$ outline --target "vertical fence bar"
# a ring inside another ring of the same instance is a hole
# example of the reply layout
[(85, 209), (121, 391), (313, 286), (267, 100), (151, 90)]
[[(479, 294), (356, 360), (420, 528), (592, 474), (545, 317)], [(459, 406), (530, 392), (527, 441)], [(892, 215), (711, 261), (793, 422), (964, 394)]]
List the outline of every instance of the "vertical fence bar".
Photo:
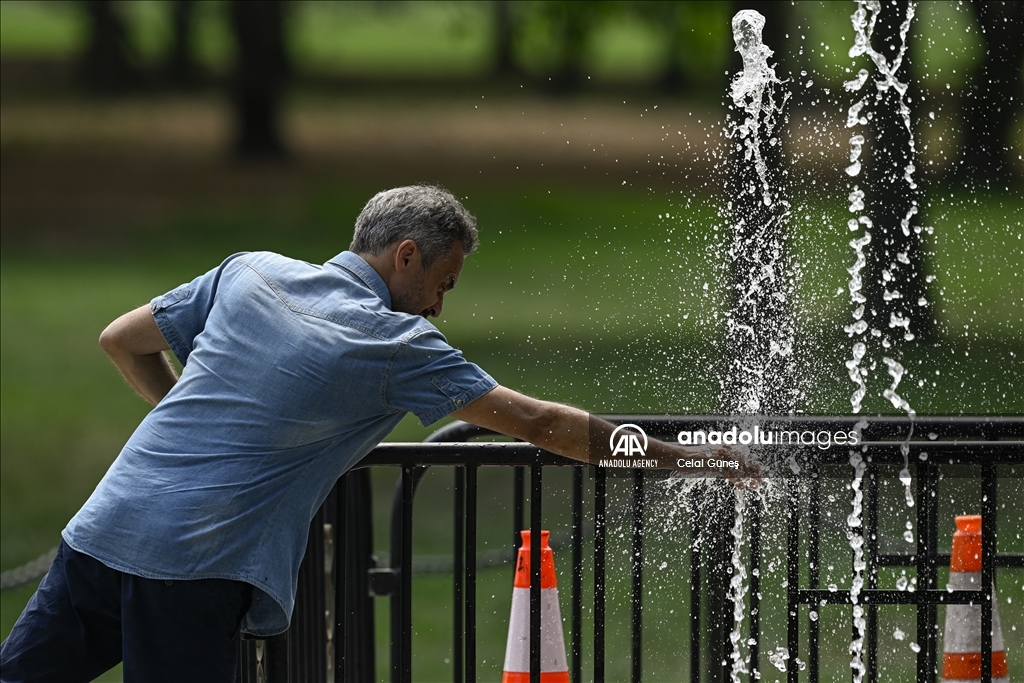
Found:
[[(808, 568), (808, 584), (811, 589), (818, 589), (820, 585), (820, 546), (819, 542), (820, 506), (820, 489), (822, 473), (819, 468), (812, 473), (808, 498), (808, 555), (809, 559)], [(820, 637), (819, 620), (810, 619), (810, 611), (821, 610), (821, 605), (812, 604), (809, 610), (808, 647), (808, 657), (809, 679), (811, 683), (817, 683), (819, 676), (819, 645)]]
[(582, 683), (582, 576), (583, 514), (583, 468), (578, 466), (573, 468), (572, 508), (572, 580), (571, 633), (571, 657), (570, 680), (574, 683)]
[[(938, 552), (937, 548), (938, 530), (938, 492), (939, 471), (936, 465), (929, 461), (922, 461), (919, 466), (920, 477), (926, 479), (925, 490), (919, 504), (927, 509), (927, 529), (918, 529), (918, 533), (925, 536), (926, 560), (926, 576), (918, 578), (918, 590), (925, 589), (929, 590), (938, 588)], [(938, 605), (932, 601), (926, 605), (927, 619), (927, 632), (926, 649), (927, 655), (926, 666), (932, 681), (938, 672)]]
[(981, 605), (981, 681), (991, 681), (992, 671), (993, 625), (993, 592), (995, 576), (995, 561), (997, 549), (997, 490), (996, 465), (988, 463), (981, 466), (982, 480), (982, 566), (981, 589), (985, 593)]
[[(928, 564), (927, 531), (929, 523), (928, 516), (928, 505), (926, 501), (928, 480), (927, 475), (928, 467), (926, 463), (920, 463), (915, 467), (917, 476), (915, 488), (917, 532), (915, 554), (915, 567), (919, 589), (925, 587), (928, 574)], [(917, 654), (917, 681), (928, 681), (933, 674), (929, 672), (928, 655), (929, 634), (931, 627), (927, 605), (921, 602), (917, 602), (917, 633), (918, 643), (922, 646)]]
[(401, 508), (402, 512), (401, 533), (401, 541), (402, 553), (400, 571), (400, 588), (399, 597), (401, 608), (401, 632), (400, 683), (411, 683), (412, 679), (412, 568), (412, 518), (414, 487), (412, 466), (402, 466), (402, 497)]
[(517, 555), (521, 540), (520, 531), (525, 528), (524, 503), (525, 496), (524, 473), (524, 468), (520, 467), (513, 467), (513, 518), (512, 520), (513, 528), (511, 564), (514, 578), (517, 559)]
[(541, 683), (541, 621), (542, 617), (541, 586), (541, 550), (542, 516), (541, 502), (542, 490), (542, 466), (533, 464), (531, 471), (530, 515), (531, 519), (530, 614), (530, 683)]
[(607, 480), (605, 468), (597, 467), (595, 471), (595, 529), (594, 552), (594, 646), (593, 663), (594, 671), (593, 678), (595, 683), (605, 683), (605, 588), (606, 519)]
[(702, 602), (701, 573), (700, 530), (695, 512), (691, 517), (690, 556), (690, 675), (691, 683), (701, 683), (701, 606)]
[(749, 509), (750, 531), (750, 582), (749, 589), (750, 613), (749, 648), (750, 671), (760, 671), (759, 665), (760, 617), (760, 568), (761, 512), (759, 501), (754, 499)]
[(631, 679), (633, 683), (639, 683), (642, 679), (642, 645), (643, 549), (644, 483), (644, 472), (641, 468), (633, 472), (633, 548), (631, 565), (633, 574), (632, 591), (632, 632), (631, 655), (632, 662)]
[(476, 683), (476, 587), (477, 579), (476, 572), (477, 534), (478, 466), (473, 464), (466, 466), (466, 548), (465, 623), (467, 628), (465, 643), (465, 675), (467, 683)]
[(264, 670), (267, 683), (287, 683), (289, 671), (288, 642), (287, 631), (285, 633), (265, 639), (263, 652)]
[[(878, 475), (873, 466), (868, 463), (866, 472), (869, 483), (864, 517), (867, 533), (867, 587), (872, 590), (878, 588), (878, 564), (877, 559), (879, 550), (878, 527)], [(877, 667), (878, 657), (878, 609), (876, 603), (869, 603), (867, 607), (867, 669), (867, 683), (877, 683), (878, 677)]]
[(465, 527), (465, 467), (454, 467), (454, 488), (453, 515), (454, 519), (453, 540), (453, 650), (452, 655), (454, 683), (464, 683), (463, 665), (465, 624), (464, 625), (465, 606), (464, 586), (467, 556), (464, 545)]
[[(799, 652), (798, 612), (799, 568), (799, 507), (798, 486), (796, 482), (792, 482), (789, 486), (788, 496), (789, 500), (787, 539), (787, 646), (791, 662), (795, 662)], [(799, 683), (799, 670), (797, 666), (789, 666), (787, 674), (788, 683)]]
[[(419, 482), (430, 468), (425, 466), (403, 466), (396, 485), (396, 494), (392, 501), (391, 548), (391, 568), (394, 573), (390, 607), (391, 653), (391, 681), (395, 683), (406, 680), (405, 665), (411, 666), (411, 636), (405, 627), (411, 623), (411, 571), (412, 515), (414, 495)], [(354, 660), (349, 663), (350, 676), (358, 680), (366, 678), (359, 670), (354, 669)], [(410, 593), (405, 592), (408, 585)]]
[(347, 573), (346, 542), (347, 515), (346, 474), (335, 485), (335, 516), (334, 569), (334, 683), (347, 683), (346, 672), (347, 661), (346, 657), (347, 587)]

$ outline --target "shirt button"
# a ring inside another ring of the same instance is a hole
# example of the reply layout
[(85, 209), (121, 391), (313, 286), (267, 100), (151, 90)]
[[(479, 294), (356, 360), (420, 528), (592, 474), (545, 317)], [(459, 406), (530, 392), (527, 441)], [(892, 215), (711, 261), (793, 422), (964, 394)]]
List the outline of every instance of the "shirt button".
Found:
[(465, 402), (465, 400), (461, 398), (455, 401), (456, 406), (458, 407), (462, 407)]
[(165, 580), (164, 582), (166, 586), (170, 586), (174, 584), (173, 580)]

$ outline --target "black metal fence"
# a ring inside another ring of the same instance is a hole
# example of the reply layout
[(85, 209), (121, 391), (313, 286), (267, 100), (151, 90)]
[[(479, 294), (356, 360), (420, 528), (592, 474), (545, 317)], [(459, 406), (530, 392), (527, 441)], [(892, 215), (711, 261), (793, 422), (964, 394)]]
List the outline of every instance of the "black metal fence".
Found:
[[(457, 422), (420, 444), (382, 444), (340, 480), (311, 523), (308, 550), (301, 568), (295, 614), (287, 634), (268, 640), (242, 640), (238, 680), (246, 683), (295, 681), (376, 681), (373, 598), (389, 597), (391, 612), (391, 681), (412, 681), (412, 531), (416, 490), (428, 466), (454, 468), (452, 679), (457, 683), (477, 681), (477, 473), (481, 466), (514, 467), (512, 529), (526, 529), (526, 477), (529, 470), (529, 523), (531, 534), (530, 652), (531, 682), (540, 680), (540, 541), (545, 467), (572, 467), (571, 504), (571, 572), (568, 655), (571, 681), (605, 681), (608, 478), (625, 472), (582, 465), (522, 443), (468, 443), (489, 432)], [(998, 478), (1024, 475), (1024, 417), (989, 417), (867, 418), (845, 417), (762, 418), (761, 424), (794, 431), (861, 430), (865, 493), (863, 523), (866, 565), (860, 599), (866, 608), (865, 661), (869, 683), (877, 681), (879, 605), (916, 604), (919, 646), (916, 665), (918, 682), (935, 681), (938, 676), (937, 606), (946, 603), (982, 605), (982, 681), (991, 680), (992, 589), (997, 569), (1024, 567), (1024, 553), (997, 552)], [(826, 449), (806, 449), (798, 473), (781, 481), (786, 501), (786, 646), (793, 661), (801, 651), (801, 607), (850, 603), (850, 591), (820, 588), (820, 518), (822, 484), (840, 476), (850, 479), (850, 446), (833, 444)], [(938, 569), (949, 564), (949, 555), (938, 551), (939, 526), (937, 489), (944, 470), (953, 466), (980, 480), (983, 529), (981, 589), (949, 591), (938, 587)], [(732, 650), (727, 631), (721, 628), (721, 599), (702, 606), (702, 595), (724, 597), (724, 586), (712, 576), (710, 554), (732, 551), (694, 545), (690, 549), (690, 681), (727, 680), (726, 653)], [(878, 488), (885, 468), (902, 467), (908, 457), (916, 485), (916, 547), (913, 553), (884, 552), (879, 546)], [(632, 481), (632, 562), (631, 681), (643, 679), (644, 490), (651, 471), (625, 471)], [(373, 557), (369, 467), (401, 467), (393, 504), (390, 566), (376, 567)], [(748, 508), (748, 661), (752, 672), (762, 667), (760, 608), (761, 517), (758, 505)], [(583, 672), (583, 613), (584, 543), (584, 473), (593, 476), (593, 571), (591, 671)], [(674, 441), (679, 430), (718, 430), (737, 421), (728, 417), (606, 416), (611, 422), (637, 424), (650, 436)], [(787, 680), (819, 680), (820, 623), (806, 610), (806, 674), (790, 665)], [(878, 588), (880, 567), (916, 568), (917, 586), (913, 591)]]

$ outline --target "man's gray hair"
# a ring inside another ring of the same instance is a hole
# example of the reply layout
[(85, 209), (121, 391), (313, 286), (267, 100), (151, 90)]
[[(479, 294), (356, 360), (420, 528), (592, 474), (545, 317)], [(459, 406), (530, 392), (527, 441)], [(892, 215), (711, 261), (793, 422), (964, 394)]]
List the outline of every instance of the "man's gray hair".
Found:
[(461, 241), (465, 256), (471, 253), (478, 247), (476, 220), (454, 195), (443, 188), (425, 184), (419, 184), (382, 191), (370, 199), (357, 218), (350, 250), (356, 253), (378, 254), (396, 242), (408, 239), (415, 241), (421, 252), (422, 268), (428, 268), (436, 259), (450, 255), (456, 239)]

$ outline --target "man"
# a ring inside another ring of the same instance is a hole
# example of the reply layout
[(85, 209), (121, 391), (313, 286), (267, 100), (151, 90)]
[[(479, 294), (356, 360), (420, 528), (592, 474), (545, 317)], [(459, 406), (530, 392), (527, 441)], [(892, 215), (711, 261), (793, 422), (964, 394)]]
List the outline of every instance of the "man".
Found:
[[(424, 185), (382, 191), (369, 201), (357, 219), (351, 248), (320, 267), (269, 253), (236, 254), (210, 272), (118, 318), (103, 331), (99, 343), (132, 387), (154, 405), (84, 506), (67, 525), (56, 560), (1, 650), (0, 679), (7, 681), (88, 681), (123, 660), (125, 681), (234, 681), (238, 630), (265, 637), (286, 630), (291, 615), (308, 524), (338, 477), (378, 444), (409, 411), (427, 425), (449, 415), (530, 442), (555, 453), (588, 461), (588, 435), (607, 439), (612, 425), (594, 422), (581, 410), (528, 397), (503, 387), (451, 346), (427, 318), (441, 315), (445, 295), (457, 285), (464, 259), (477, 247), (476, 221), (454, 196), (443, 189)], [(163, 352), (171, 350), (183, 365), (177, 378)]]

